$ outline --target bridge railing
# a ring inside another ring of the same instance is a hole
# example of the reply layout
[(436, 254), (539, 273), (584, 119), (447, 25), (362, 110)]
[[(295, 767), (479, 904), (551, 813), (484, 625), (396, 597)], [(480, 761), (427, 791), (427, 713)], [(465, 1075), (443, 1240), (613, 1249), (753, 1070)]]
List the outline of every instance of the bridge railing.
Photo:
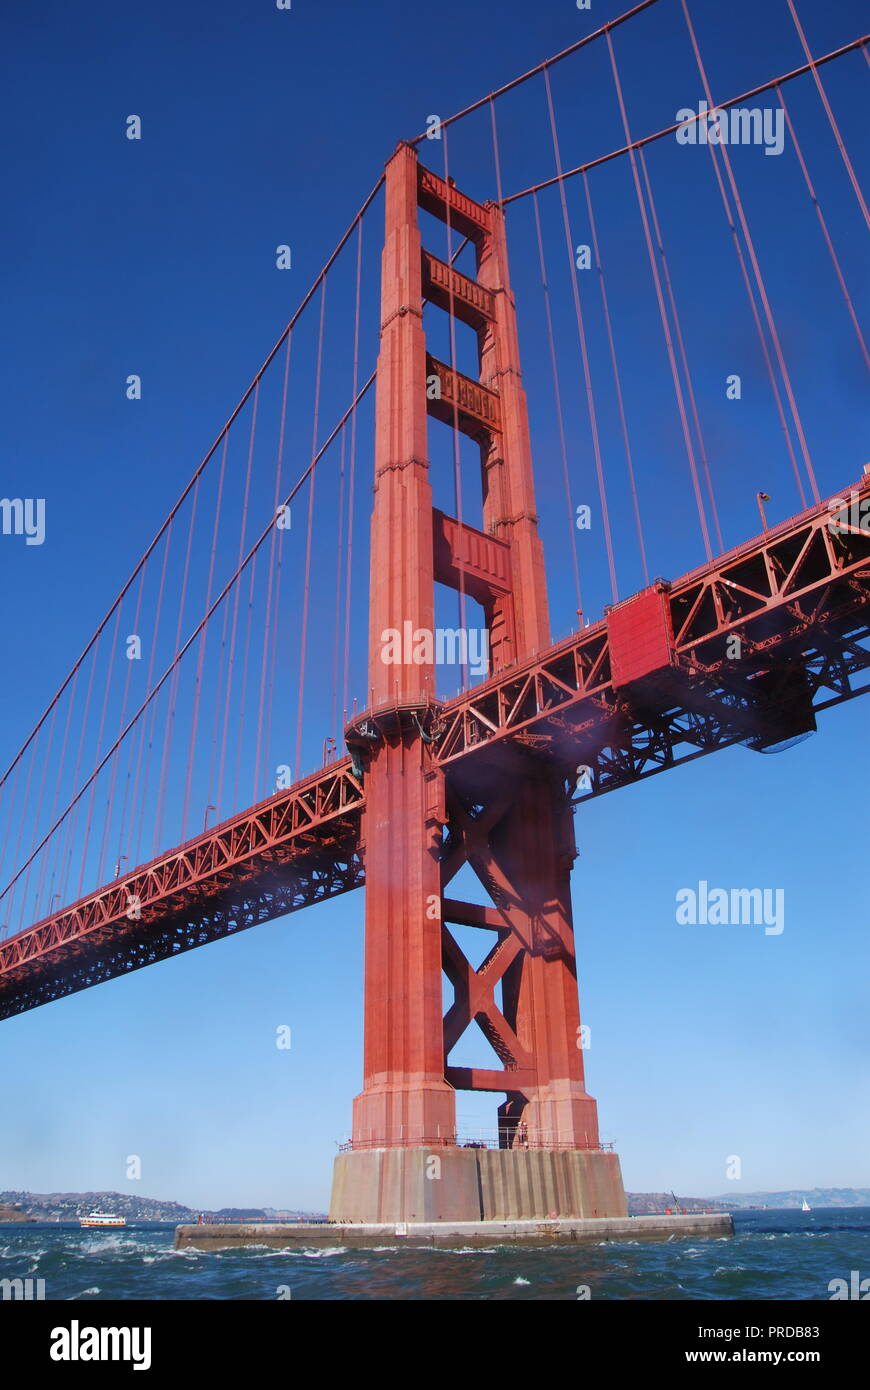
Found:
[[(550, 1150), (562, 1149), (595, 1152), (612, 1152), (615, 1145), (611, 1142), (586, 1143), (577, 1141), (573, 1136), (558, 1132), (541, 1132), (533, 1135), (521, 1134), (515, 1129), (500, 1127), (494, 1130), (456, 1131), (449, 1135), (419, 1140), (419, 1147), (451, 1147), (485, 1149), (516, 1148)], [(373, 1136), (366, 1139), (351, 1139), (339, 1145), (339, 1153), (390, 1147), (382, 1138)], [(412, 1142), (417, 1143), (416, 1137)]]

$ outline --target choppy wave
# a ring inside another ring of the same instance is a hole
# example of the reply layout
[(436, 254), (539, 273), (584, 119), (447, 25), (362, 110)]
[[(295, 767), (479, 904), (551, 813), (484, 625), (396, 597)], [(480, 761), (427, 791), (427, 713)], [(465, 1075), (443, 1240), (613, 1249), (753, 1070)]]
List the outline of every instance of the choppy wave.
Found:
[(856, 1268), (870, 1272), (870, 1209), (814, 1211), (811, 1222), (800, 1212), (739, 1213), (735, 1217), (735, 1236), (696, 1241), (627, 1241), (539, 1247), (508, 1245), (411, 1248), (401, 1242), (367, 1250), (342, 1246), (274, 1249), (264, 1245), (210, 1252), (173, 1248), (173, 1228), (137, 1227), (99, 1235), (71, 1227), (23, 1227), (3, 1232), (0, 1263), (3, 1278), (44, 1278), (48, 1300), (198, 1299), (267, 1300), (290, 1297), (294, 1300), (390, 1299), (481, 1300), (522, 1299), (576, 1299), (587, 1286), (592, 1300), (756, 1299), (829, 1300), (829, 1283)]

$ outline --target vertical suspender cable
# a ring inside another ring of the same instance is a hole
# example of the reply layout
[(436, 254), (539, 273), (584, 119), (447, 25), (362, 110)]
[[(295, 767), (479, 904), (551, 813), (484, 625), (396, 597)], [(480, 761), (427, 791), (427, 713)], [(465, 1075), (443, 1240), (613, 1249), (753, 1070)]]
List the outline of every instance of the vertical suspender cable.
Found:
[[(109, 653), (108, 669), (106, 673), (100, 717), (95, 747), (98, 760), (103, 744), (103, 737), (112, 680), (112, 665), (117, 659), (117, 652), (121, 607), (120, 603), (116, 609), (114, 628)], [(84, 842), (81, 849), (79, 879), (77, 897), (82, 896), (97, 784), (95, 780), (91, 787), (86, 817)]]
[(583, 608), (576, 537), (575, 516), (571, 495), (563, 412), (551, 312), (549, 289), (547, 279), (538, 198), (536, 192), (533, 196), (533, 203), (546, 319), (557, 417), (568, 523), (571, 542), (571, 551), (579, 627), (583, 625)]
[[(271, 740), (272, 701), (278, 637), (278, 615), (281, 591), (283, 536), (285, 528), (278, 527), (278, 516), (281, 493), (292, 333), (288, 337), (284, 364), (276, 468), (276, 487), (273, 505), (273, 527), (270, 546), (268, 592), (264, 628), (263, 659), (261, 670), (260, 699), (257, 734), (254, 790), (253, 794), (255, 803), (260, 797), (261, 756), (264, 751), (267, 758)], [(264, 707), (267, 703), (268, 710), (264, 750), (262, 742), (264, 726)], [(269, 672), (268, 701), (265, 695), (267, 666)], [(274, 617), (272, 607), (274, 591)]]
[(344, 526), (344, 518), (346, 483), (347, 445), (347, 430), (345, 426), (341, 433), (340, 479), (339, 510), (337, 532), (337, 562), (332, 672), (332, 695), (330, 728), (337, 748), (339, 731), (337, 721), (338, 690), (339, 680), (339, 654), (343, 565), (345, 558), (343, 554), (342, 541)]
[(610, 524), (597, 417), (585, 329), (582, 312), (574, 249), (572, 241), (561, 159), (549, 73), (546, 66), (543, 71), (556, 169), (559, 177), (559, 190), (565, 239), (571, 275), (573, 297), (580, 348), (587, 404), (604, 531), (613, 603), (619, 601), (612, 536)]
[[(206, 624), (201, 634), (198, 647), (191, 732), (182, 811), (180, 838), (183, 843), (187, 837), (187, 827), (191, 793), (193, 769), (198, 728), (208, 627)], [(206, 591), (206, 608), (210, 607), (214, 576), (225, 479), (226, 445), (222, 451), (215, 507)]]
[[(216, 778), (218, 772), (218, 734), (221, 722), (220, 715), (224, 679), (228, 677), (227, 635), (229, 624), (229, 604), (224, 602), (221, 629), (221, 633), (217, 664), (211, 739), (211, 752), (209, 760), (209, 776), (205, 807), (215, 806)], [(222, 469), (225, 465), (228, 449), (229, 430), (224, 437)], [(152, 685), (149, 679), (149, 690)]]
[[(117, 864), (121, 864), (128, 805), (131, 801), (133, 763), (136, 743), (135, 736), (128, 741), (128, 758), (121, 812), (118, 825), (117, 844)], [(140, 578), (140, 583), (134, 619), (134, 634), (141, 635), (141, 611), (144, 592), (145, 568), (143, 568)], [(130, 666), (132, 672), (133, 664), (132, 660)], [(125, 687), (125, 702), (127, 692)]]
[(245, 728), (245, 720), (250, 654), (250, 641), (253, 622), (254, 596), (258, 553), (253, 556), (250, 565), (250, 573), (242, 667), (242, 677), (238, 718), (238, 735), (236, 739), (235, 760), (232, 802), (232, 811), (238, 810), (239, 805), (239, 783), (241, 767), (241, 757), (243, 742), (242, 732)]
[[(164, 733), (162, 765), (156, 809), (156, 818), (153, 856), (159, 852), (167, 786), (171, 773), (171, 752), (174, 734), (178, 691), (181, 675), (181, 668), (179, 664), (174, 667), (170, 688), (167, 725)], [(182, 626), (187, 596), (193, 538), (195, 530), (200, 480), (197, 479), (193, 494), (181, 589), (175, 638), (175, 653), (180, 650)], [(255, 390), (255, 412), (257, 399)]]
[(692, 419), (706, 483), (719, 552), (724, 550), (718, 512), (701, 424), (679, 316), (655, 202), (643, 148), (637, 152), (652, 220), (652, 225), (662, 264), (663, 278), (675, 332)]
[[(708, 528), (686, 409), (669, 326), (644, 198), (638, 173), (634, 147), (629, 152), (633, 179), (644, 232), (648, 255), (666, 346), (690, 470), (691, 477), (705, 550), (709, 561), (713, 558)], [(626, 142), (630, 146), (632, 141), (623, 93), (611, 37), (608, 31), (606, 39)]]
[[(99, 640), (93, 646), (93, 654), (91, 662), (83, 716), (78, 745), (75, 768), (73, 776), (73, 787), (78, 783), (79, 772), (89, 716), (89, 710), (93, 687), (95, 670), (99, 649)], [(66, 885), (69, 871), (68, 852), (71, 848), (71, 840), (72, 826), (77, 820), (77, 815), (67, 820), (66, 833), (63, 839), (62, 858), (67, 858), (67, 864), (61, 864), (59, 884), (62, 897), (66, 897)]]
[(812, 74), (821, 100), (830, 124), (839, 151), (866, 223), (870, 229), (870, 214), (860, 186), (829, 102), (826, 91), (818, 71), (818, 67), (809, 48), (804, 31), (797, 14), (793, 0), (786, 0), (793, 21), (807, 60), (811, 67)]
[(809, 194), (817, 215), (824, 239), (829, 252), (839, 285), (868, 370), (870, 370), (870, 357), (842, 271), (822, 210), (787, 107), (780, 87), (777, 84), (776, 91)]
[[(349, 494), (348, 509), (348, 550), (346, 566), (345, 599), (344, 658), (343, 708), (345, 720), (347, 716), (349, 685), (350, 617), (352, 573), (354, 505), (354, 495), (357, 429), (357, 412), (354, 408), (351, 421)], [(363, 224), (360, 218), (358, 231), (353, 361), (353, 400), (357, 397), (359, 370), (359, 346)]]
[(490, 96), (489, 105), (491, 122), (492, 140), (498, 202), (501, 207), (503, 199), (503, 191), (500, 154), (495, 107), (494, 100)]
[(310, 595), (310, 581), (315, 483), (315, 473), (314, 462), (316, 457), (320, 399), (327, 278), (324, 274), (322, 283), (312, 440), (312, 463), (310, 474), (303, 607), (300, 647), (300, 662), (294, 779), (299, 780), (301, 755), (305, 678), (306, 651)]
[[(236, 585), (248, 565), (270, 534), (271, 522), (264, 529), (240, 562), (235, 571), (182, 646), (175, 653), (170, 663), (133, 715), (119, 737), (75, 793), (58, 820), (50, 827), (33, 853), (15, 874), (0, 895), (0, 899), (18, 882), (31, 863), (78, 804), (110, 760), (118, 747), (149, 706), (154, 705), (164, 686), (198, 638), (203, 628)], [(285, 500), (288, 505), (312, 470), (331, 446), (354, 408), (367, 393), (374, 382), (377, 373), (372, 372), (355, 400), (341, 418)]]
[[(814, 500), (819, 503), (820, 497), (814, 471), (778, 333), (743, 206), (726, 145), (722, 143), (720, 150), (735, 206), (752, 266), (769, 333), (776, 356)], [(696, 60), (710, 110), (716, 110), (707, 76), (685, 0), (680, 0), (689, 31)]]
[[(58, 708), (56, 704), (52, 711), (47, 751), (43, 766), (43, 776), (39, 794), (39, 800), (35, 820), (37, 831), (40, 823), (45, 784), (50, 760), (51, 749), (53, 745), (55, 724)], [(38, 905), (41, 901), (43, 888), (48, 865), (49, 854), (47, 849), (40, 857), (40, 864), (37, 882), (36, 903), (33, 917), (38, 920)], [(27, 895), (27, 888), (25, 884), (25, 899)], [(35, 847), (36, 835), (32, 847)]]
[[(139, 804), (136, 845), (131, 861), (135, 864), (141, 862), (141, 843), (145, 830), (152, 755), (159, 701), (155, 700), (151, 708), (150, 727), (147, 716), (142, 720), (136, 772), (134, 782), (134, 798)], [(146, 690), (152, 689), (152, 680), (156, 659), (169, 556), (172, 538), (173, 521), (167, 529), (154, 625), (150, 646), (149, 666), (146, 684)], [(144, 749), (144, 772), (139, 791)]]
[[(234, 587), (229, 656), (227, 664), (226, 686), (217, 793), (215, 804), (217, 811), (216, 819), (220, 819), (223, 808), (223, 791), (229, 718), (235, 665), (235, 653), (241, 584), (236, 580)], [(253, 455), (259, 396), (259, 381), (253, 399), (247, 456), (246, 474), (240, 533), (238, 563), (240, 566), (243, 555), (247, 524)]]
[[(18, 835), (15, 853), (15, 862), (18, 863), (24, 828), (28, 820), (27, 811), (29, 804), (31, 786), (36, 756), (37, 743), (35, 739), (31, 746), (30, 760), (23, 803), (19, 812), (19, 824)], [(19, 911), (19, 922), (23, 925), (26, 919), (26, 878)], [(14, 893), (10, 905), (10, 915), (14, 902)]]
[(602, 262), (600, 253), (588, 175), (584, 170), (583, 181), (593, 249), (598, 277), (604, 318), (614, 379), (614, 383), (628, 472), (642, 567), (645, 585), (649, 585), (649, 573), (641, 519), (623, 395)]
[[(81, 666), (74, 673), (69, 687), (70, 695), (63, 736), (60, 765), (56, 771), (54, 791), (48, 822), (53, 825), (55, 821), (65, 767), (69, 736), (76, 699), (78, 680)], [(54, 846), (50, 842), (46, 847), (47, 855), (52, 859), (49, 879), (48, 894), (49, 910), (52, 902), (55, 880), (59, 878), (61, 859), (61, 844), (63, 836), (59, 833), (54, 839)]]
[[(802, 506), (806, 506), (807, 500), (767, 340), (759, 313), (728, 192), (724, 184), (718, 161), (717, 148), (713, 143), (707, 142), (713, 170), (736, 255), (772, 392), (775, 406)], [(688, 14), (684, 7), (684, 13), (694, 47), (694, 34)], [(699, 54), (696, 50), (696, 62), (699, 62)]]

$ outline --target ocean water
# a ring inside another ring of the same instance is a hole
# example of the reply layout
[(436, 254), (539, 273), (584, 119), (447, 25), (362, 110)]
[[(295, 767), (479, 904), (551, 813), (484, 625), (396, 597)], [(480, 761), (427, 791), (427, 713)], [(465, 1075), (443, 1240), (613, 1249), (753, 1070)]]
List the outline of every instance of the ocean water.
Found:
[(586, 1287), (592, 1300), (830, 1300), (832, 1279), (870, 1278), (870, 1208), (801, 1211), (767, 1211), (735, 1214), (735, 1237), (718, 1239), (674, 1238), (664, 1242), (627, 1241), (549, 1248), (497, 1247), (490, 1249), (412, 1250), (398, 1243), (375, 1250), (278, 1251), (255, 1247), (227, 1252), (174, 1251), (172, 1225), (131, 1225), (121, 1231), (84, 1230), (70, 1224), (0, 1227), (0, 1278), (44, 1279), (46, 1300), (87, 1302), (113, 1300), (338, 1300), (384, 1299), (442, 1300), (575, 1300)]

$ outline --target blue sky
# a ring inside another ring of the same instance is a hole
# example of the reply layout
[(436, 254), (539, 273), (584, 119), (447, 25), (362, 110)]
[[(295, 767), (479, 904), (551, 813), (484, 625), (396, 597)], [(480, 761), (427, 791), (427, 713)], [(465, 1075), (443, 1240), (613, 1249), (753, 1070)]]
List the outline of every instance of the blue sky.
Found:
[[(7, 218), (0, 234), (7, 342), (1, 386), (3, 495), (46, 497), (49, 527), (42, 548), (0, 536), (0, 607), (7, 672), (0, 708), (0, 753), (6, 763), (82, 646), (402, 137), (413, 136), (621, 11), (613, 0), (582, 13), (566, 0), (425, 6), (295, 2), (292, 10), (199, 1), (134, 10), (95, 0), (83, 15), (53, 2), (3, 18), (15, 62), (2, 92)], [(582, 1016), (593, 1028), (587, 1079), (631, 1190), (727, 1191), (726, 1159), (742, 1156), (742, 1189), (870, 1183), (865, 981), (867, 972), (866, 825), (861, 762), (867, 713), (859, 700), (823, 716), (818, 734), (792, 751), (764, 758), (739, 747), (582, 807), (574, 888)], [(0, 1034), (0, 1188), (133, 1190), (199, 1205), (325, 1206), (335, 1143), (345, 1138), (361, 1076), (363, 898), (354, 894), (6, 1022)], [(756, 490), (769, 491), (771, 521), (793, 514), (799, 504), (706, 152), (663, 141), (647, 152), (728, 546), (757, 531)], [(732, 152), (823, 495), (848, 487), (862, 471), (867, 378), (791, 147), (776, 159), (747, 148)], [(704, 560), (629, 168), (620, 160), (591, 179), (622, 367), (651, 573), (676, 576)], [(554, 636), (570, 631), (576, 611), (533, 217), (526, 199), (509, 214), (511, 265), (529, 399)], [(659, 128), (702, 97), (676, 2), (664, 0), (614, 38), (636, 135)], [(734, 95), (803, 61), (785, 3), (691, 6), (716, 95)], [(783, 88), (857, 307), (868, 291), (860, 214), (811, 82), (805, 77)], [(541, 194), (571, 475), (571, 504), (597, 503), (557, 193)], [(602, 45), (553, 70), (563, 164), (570, 166), (623, 143)], [(584, 288), (623, 596), (642, 585), (597, 294)], [(699, 883), (784, 889), (786, 930), (678, 926), (674, 894)], [(505, 191), (516, 191), (554, 172), (541, 85), (530, 84), (498, 106)], [(850, 154), (866, 183), (866, 61), (855, 53), (823, 71)], [(487, 121), (475, 118), (450, 129), (450, 173), (481, 200), (496, 192)], [(322, 425), (348, 405), (347, 305), (352, 278), (336, 273)], [(829, 51), (862, 32), (862, 7), (850, 0), (815, 7), (798, 5), (814, 52)], [(609, 594), (600, 523), (580, 543), (586, 617), (598, 617)], [(362, 361), (374, 361), (380, 203), (367, 221)], [(361, 411), (355, 599), (364, 598), (371, 452)], [(313, 662), (302, 765), (318, 765), (329, 676)], [(452, 510), (448, 432), (431, 430), (436, 501)], [(351, 691), (363, 698), (365, 623), (354, 622)], [(459, 1096), (464, 1127), (490, 1124), (485, 1101)], [(310, 426), (310, 373), (299, 383), (299, 449)], [(288, 683), (284, 730), (276, 710), (275, 760), (297, 721)], [(587, 239), (577, 183), (568, 194), (573, 242)], [(743, 377), (743, 401), (727, 402), (723, 382), (734, 371)], [(424, 141), (420, 156), (440, 173), (444, 147)], [(143, 400), (125, 400), (127, 373), (142, 373)], [(276, 271), (274, 247), (292, 245), (293, 271)], [(127, 114), (142, 115), (142, 142), (123, 138)], [(435, 318), (426, 320), (436, 356), (449, 350)], [(141, 1182), (125, 1181), (127, 1155), (142, 1156)], [(429, 246), (443, 256), (443, 231), (424, 219)], [(292, 1049), (274, 1047), (279, 1025), (292, 1028)], [(289, 562), (287, 621), (297, 621)], [(239, 485), (243, 436), (229, 468)]]

